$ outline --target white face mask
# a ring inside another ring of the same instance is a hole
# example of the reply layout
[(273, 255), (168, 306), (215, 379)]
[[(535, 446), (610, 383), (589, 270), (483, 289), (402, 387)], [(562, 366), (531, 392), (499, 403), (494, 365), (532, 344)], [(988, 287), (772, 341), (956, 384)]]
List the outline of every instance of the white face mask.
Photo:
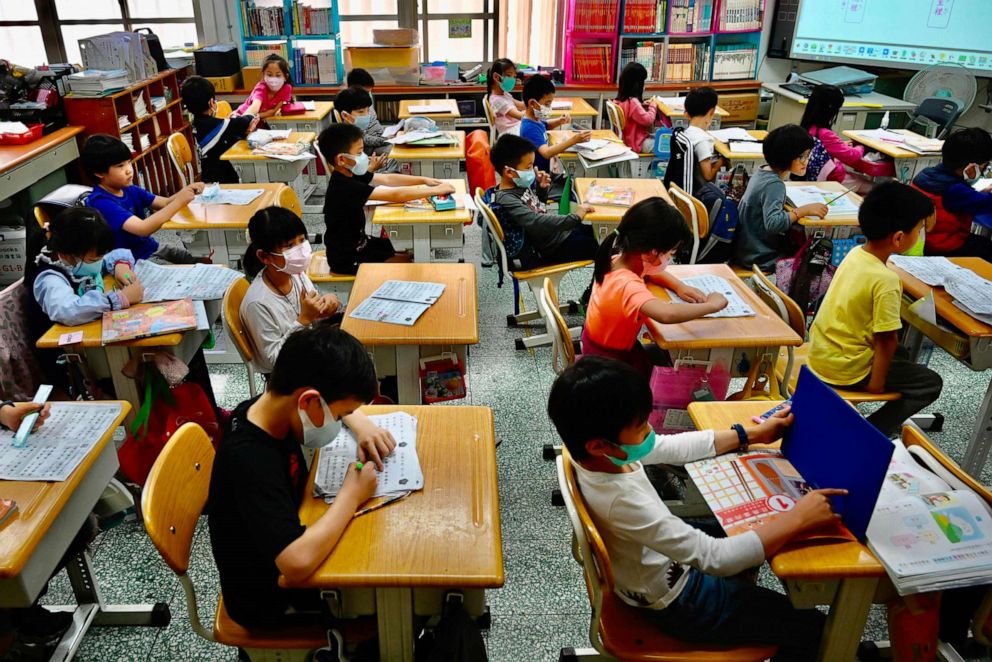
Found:
[(540, 105), (536, 112), (536, 115), (539, 119), (547, 121), (551, 117), (552, 111), (551, 106), (546, 106)]
[(303, 242), (286, 250), (282, 253), (272, 253), (272, 255), (284, 257), (286, 264), (282, 267), (274, 267), (280, 271), (292, 275), (300, 275), (305, 273), (310, 263), (312, 255), (312, 249), (309, 241), (305, 240)]
[(303, 430), (303, 436), (302, 445), (307, 448), (317, 449), (328, 445), (338, 436), (342, 428), (342, 420), (334, 418), (326, 402), (320, 396), (320, 402), (325, 420), (321, 426), (314, 425), (306, 411), (298, 408), (298, 414), (300, 418)]

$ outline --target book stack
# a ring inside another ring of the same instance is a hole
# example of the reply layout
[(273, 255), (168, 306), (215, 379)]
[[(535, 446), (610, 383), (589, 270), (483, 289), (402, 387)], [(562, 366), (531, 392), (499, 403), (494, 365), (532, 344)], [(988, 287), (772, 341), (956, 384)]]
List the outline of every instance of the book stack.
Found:
[(703, 43), (695, 44), (669, 44), (666, 60), (665, 77), (665, 82), (680, 82), (709, 79), (709, 44)]
[(337, 84), (337, 70), (335, 52), (333, 49), (320, 49), (317, 54), (318, 79), (320, 84)]
[(142, 94), (138, 93), (133, 99), (135, 114), (135, 118), (140, 119), (149, 115), (146, 103)]
[(152, 96), (151, 99), (153, 108), (155, 112), (162, 110), (167, 105), (167, 101), (166, 97), (162, 96)]
[(762, 8), (763, 0), (722, 0), (719, 18), (719, 31), (736, 31), (761, 30)]
[(757, 60), (757, 48), (753, 45), (729, 44), (717, 44), (714, 49), (713, 68), (713, 80), (747, 79), (753, 77)]
[(295, 78), (299, 83), (308, 84), (333, 84), (337, 83), (336, 63), (333, 49), (319, 50), (317, 54), (311, 54), (301, 50), (294, 50), (294, 62)]
[(133, 154), (139, 153), (145, 151), (150, 148), (150, 138), (148, 134), (144, 133), (139, 133), (139, 144), (137, 149), (133, 143), (133, 135), (130, 131), (125, 133), (121, 134), (120, 140), (124, 143)]
[(575, 0), (574, 8), (573, 29), (577, 31), (597, 32), (616, 31), (619, 0)]
[(103, 96), (110, 91), (122, 89), (128, 86), (128, 76), (127, 71), (122, 69), (110, 70), (95, 70), (91, 69), (68, 75), (69, 86), (73, 95), (81, 97), (96, 97)]
[(322, 35), (331, 33), (331, 7), (317, 8), (302, 4), (298, 0), (294, 0), (292, 7), (293, 34)]
[(244, 43), (246, 66), (261, 66), (261, 64), (268, 55), (275, 53), (288, 60), (288, 45), (284, 42), (278, 43)]
[(612, 56), (612, 45), (608, 44), (577, 44), (573, 46), (572, 57), (572, 78), (578, 82), (606, 82), (610, 79)]
[(713, 9), (713, 0), (672, 0), (669, 33), (697, 33), (708, 32), (712, 29)]
[(282, 4), (269, 7), (256, 7), (254, 0), (241, 0), (243, 31), (245, 35), (258, 36), (277, 36), (286, 34), (285, 29), (285, 18)]
[(637, 34), (660, 33), (664, 31), (667, 8), (667, 0), (627, 0), (625, 7), (623, 19), (623, 32)]

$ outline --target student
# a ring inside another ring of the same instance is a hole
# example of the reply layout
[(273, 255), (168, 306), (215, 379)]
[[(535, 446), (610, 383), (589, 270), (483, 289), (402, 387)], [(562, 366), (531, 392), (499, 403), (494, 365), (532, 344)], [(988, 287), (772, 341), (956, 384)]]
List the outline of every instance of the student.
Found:
[(306, 274), (312, 253), (305, 226), (300, 218), (290, 210), (278, 207), (267, 207), (255, 213), (248, 223), (249, 244), (243, 259), (244, 272), (252, 282), (241, 304), (239, 313), (254, 351), (253, 366), (265, 376), (271, 372), (282, 345), (293, 331), (334, 315), (340, 310), (341, 302), (332, 294), (320, 295)]
[(842, 139), (831, 129), (844, 102), (845, 97), (840, 87), (824, 84), (814, 87), (803, 114), (800, 124), (810, 135), (820, 140), (827, 153), (833, 160), (832, 168), (824, 179), (841, 183), (844, 187), (863, 195), (871, 190), (872, 182), (863, 176), (846, 171), (844, 165), (855, 166), (864, 156), (865, 148), (861, 145), (854, 145)]
[(663, 182), (668, 186), (674, 183), (690, 194), (698, 197), (700, 190), (708, 183), (713, 183), (720, 169), (729, 163), (715, 152), (713, 139), (708, 130), (716, 111), (718, 96), (713, 88), (706, 86), (689, 91), (684, 102), (685, 115), (689, 118), (689, 125), (682, 130), (676, 130), (672, 137), (671, 155)]
[(663, 463), (678, 465), (747, 447), (748, 443), (768, 443), (778, 439), (794, 417), (785, 411), (758, 425), (717, 431), (708, 429), (657, 438), (647, 421), (652, 408), (652, 394), (646, 379), (629, 365), (603, 357), (586, 357), (565, 369), (552, 386), (547, 411), (571, 457), (582, 497), (609, 553), (617, 596), (626, 604), (640, 609), (665, 633), (685, 641), (727, 645), (778, 644), (775, 662), (814, 660), (826, 618), (815, 609), (796, 610), (784, 594), (755, 585), (744, 573), (758, 566), (798, 534), (836, 521), (828, 497), (847, 490), (818, 489), (805, 495), (793, 508), (741, 535), (716, 539), (688, 525), (669, 511), (645, 475), (644, 466)]
[(201, 179), (205, 182), (228, 184), (240, 183), (240, 179), (231, 162), (220, 160), (221, 155), (237, 142), (243, 139), (257, 127), (259, 119), (249, 115), (225, 118), (216, 118), (217, 105), (214, 85), (206, 78), (194, 75), (189, 77), (184, 81), (181, 89), (183, 102), (186, 108), (193, 116), (192, 126), (198, 152), (200, 157)]
[(522, 229), (527, 243), (536, 251), (538, 264), (554, 264), (593, 259), (598, 248), (591, 226), (582, 225), (582, 219), (593, 209), (586, 204), (573, 204), (571, 213), (564, 215), (548, 212), (545, 207), (551, 183), (548, 173), (538, 170), (535, 165), (535, 148), (531, 142), (517, 135), (507, 134), (500, 137), (491, 151), (490, 158), (500, 179), (493, 201), (500, 209), (501, 216)]
[(813, 138), (797, 124), (787, 124), (771, 131), (763, 141), (762, 152), (767, 163), (754, 171), (740, 204), (738, 229), (734, 250), (734, 262), (747, 268), (756, 263), (763, 272), (771, 272), (784, 247), (783, 236), (799, 218), (811, 216), (822, 218), (828, 213), (827, 205), (821, 203), (804, 205), (795, 209), (785, 210), (786, 182), (792, 174), (799, 176), (804, 174), (811, 150), (814, 144)]
[(341, 429), (341, 421), (376, 396), (376, 373), (366, 350), (357, 340), (335, 326), (324, 323), (296, 331), (284, 343), (272, 371), (266, 391), (258, 397), (241, 403), (232, 414), (231, 430), (220, 445), (214, 461), (209, 492), (208, 526), (213, 555), (218, 569), (225, 606), (232, 619), (246, 628), (274, 628), (327, 622), (324, 604), (317, 590), (282, 589), (278, 583), (280, 574), (293, 583), (309, 577), (333, 550), (359, 506), (374, 494), (382, 459), (396, 446), (391, 438), (360, 442), (357, 460), (366, 464), (360, 469), (350, 465), (341, 491), (323, 516), (307, 528), (300, 524), (298, 512), (308, 479), (301, 444), (317, 448), (331, 442)]
[(511, 96), (517, 82), (517, 72), (515, 64), (507, 58), (501, 58), (494, 61), (487, 74), (488, 99), (494, 118), (497, 137), (507, 133), (519, 135), (521, 121), (524, 116), (525, 104)]
[(942, 389), (942, 377), (928, 368), (910, 361), (898, 342), (902, 288), (900, 278), (885, 265), (890, 256), (908, 251), (917, 241), (927, 219), (934, 215), (934, 205), (924, 194), (900, 183), (890, 181), (878, 185), (866, 196), (859, 210), (859, 225), (868, 242), (851, 250), (838, 267), (811, 328), (807, 365), (821, 380), (836, 386), (875, 393), (893, 391), (902, 394), (900, 399), (885, 403), (867, 419), (889, 437), (898, 434), (904, 421), (937, 399)]
[(342, 122), (356, 126), (362, 131), (363, 135), (364, 152), (370, 157), (368, 171), (375, 172), (381, 169), (385, 164), (388, 158), (385, 153), (377, 154), (366, 140), (367, 133), (373, 116), (372, 111), (372, 96), (363, 88), (359, 86), (351, 86), (338, 93), (334, 100), (334, 108), (340, 115)]
[(646, 68), (638, 62), (630, 62), (623, 69), (618, 80), (618, 94), (615, 102), (622, 109), (625, 119), (623, 134), (624, 143), (635, 152), (654, 152), (655, 134), (657, 126), (667, 120), (659, 108), (658, 102), (653, 98), (647, 102), (643, 101), (644, 85), (648, 75)]
[[(663, 270), (671, 257), (684, 242), (691, 241), (691, 234), (682, 216), (675, 208), (659, 197), (652, 197), (634, 204), (624, 215), (616, 230), (605, 238), (595, 257), (594, 285), (581, 338), (582, 354), (606, 356), (629, 364), (646, 377), (650, 377), (653, 361), (638, 339), (638, 333), (648, 318), (670, 325), (691, 320), (722, 309), (728, 301), (719, 293), (706, 295)], [(672, 290), (688, 303), (668, 303), (658, 298), (647, 288), (646, 279)], [(667, 362), (664, 356), (657, 362)]]
[(571, 122), (570, 115), (566, 114), (551, 121), (551, 108), (555, 95), (555, 86), (547, 76), (535, 75), (530, 77), (523, 87), (523, 102), (525, 106), (525, 113), (520, 125), (520, 136), (530, 141), (538, 151), (535, 160), (537, 169), (551, 173), (550, 159), (576, 144), (588, 141), (591, 137), (591, 131), (587, 130), (575, 132), (572, 137), (559, 143), (552, 147), (548, 143), (547, 131)]
[(957, 130), (948, 136), (942, 147), (942, 160), (940, 164), (926, 168), (914, 177), (913, 186), (928, 195), (935, 203), (937, 210), (936, 226), (926, 232), (926, 254), (965, 257), (979, 257), (992, 262), (992, 187), (977, 192), (971, 187), (982, 175), (992, 159), (992, 138), (986, 130), (976, 127)]
[(254, 87), (246, 100), (231, 115), (236, 116), (247, 115), (260, 118), (264, 120), (277, 114), (281, 109), (283, 105), (290, 102), (292, 97), (292, 89), (289, 65), (285, 59), (276, 53), (272, 53), (263, 60), (261, 67), (262, 79)]
[(160, 263), (193, 264), (197, 260), (182, 247), (161, 245), (151, 236), (156, 232), (180, 210), (190, 203), (204, 188), (202, 181), (189, 184), (168, 198), (159, 196), (133, 184), (134, 172), (130, 149), (118, 139), (105, 134), (95, 134), (85, 141), (81, 156), (84, 169), (98, 184), (87, 198), (86, 204), (99, 212), (113, 231), (115, 247), (130, 250), (136, 260), (149, 259)]
[(365, 90), (369, 95), (372, 102), (369, 107), (369, 113), (370, 119), (367, 126), (364, 130), (364, 140), (366, 153), (370, 156), (374, 153), (387, 155), (393, 146), (383, 138), (384, 127), (379, 121), (376, 114), (373, 93), (375, 85), (374, 79), (368, 71), (362, 68), (355, 68), (348, 72), (346, 79), (346, 83), (348, 87), (358, 86)]
[(369, 158), (363, 151), (362, 130), (353, 124), (337, 123), (323, 130), (318, 139), (318, 147), (332, 170), (323, 209), (326, 227), (325, 241), (329, 267), (333, 273), (355, 274), (359, 264), (370, 262), (410, 262), (412, 258), (407, 252), (397, 253), (388, 239), (370, 236), (365, 233), (365, 205), (368, 199), (399, 203), (435, 195), (454, 194), (454, 187), (435, 179), (401, 174), (374, 174), (368, 171)]
[[(91, 207), (72, 207), (63, 211), (52, 219), (45, 230), (36, 232), (32, 237), (25, 269), (25, 290), (31, 294), (26, 299), (26, 314), (32, 340), (37, 340), (54, 324), (76, 326), (100, 319), (104, 312), (124, 309), (142, 300), (143, 287), (133, 272), (134, 258), (128, 249), (114, 249), (114, 234), (99, 212)], [(62, 350), (36, 350), (36, 354), (44, 372), (46, 381), (68, 391), (65, 369), (56, 364)], [(106, 290), (103, 278), (105, 274), (113, 274), (119, 289)]]

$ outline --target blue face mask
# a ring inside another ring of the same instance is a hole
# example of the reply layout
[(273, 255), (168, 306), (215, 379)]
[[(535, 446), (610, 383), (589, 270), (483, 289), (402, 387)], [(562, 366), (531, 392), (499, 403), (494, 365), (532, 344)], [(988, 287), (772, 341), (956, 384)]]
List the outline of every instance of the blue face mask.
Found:
[(516, 78), (510, 77), (504, 75), (500, 81), (500, 85), (501, 89), (505, 92), (510, 92), (514, 89), (516, 82)]
[(518, 186), (524, 188), (530, 188), (534, 183), (536, 179), (536, 171), (532, 168), (528, 170), (520, 170), (514, 169), (517, 173), (518, 176), (512, 178), (514, 183)]
[(363, 132), (367, 130), (370, 123), (371, 117), (370, 115), (353, 115), (354, 120), (354, 124), (363, 131)]
[(654, 448), (656, 440), (656, 435), (653, 429), (640, 444), (634, 445), (619, 445), (622, 450), (626, 452), (627, 456), (624, 460), (611, 456), (607, 456), (615, 465), (622, 466), (639, 461), (648, 455)]
[(345, 154), (346, 158), (354, 160), (354, 165), (349, 167), (349, 170), (355, 175), (360, 176), (366, 174), (368, 170), (369, 160), (368, 156), (364, 152), (358, 155)]

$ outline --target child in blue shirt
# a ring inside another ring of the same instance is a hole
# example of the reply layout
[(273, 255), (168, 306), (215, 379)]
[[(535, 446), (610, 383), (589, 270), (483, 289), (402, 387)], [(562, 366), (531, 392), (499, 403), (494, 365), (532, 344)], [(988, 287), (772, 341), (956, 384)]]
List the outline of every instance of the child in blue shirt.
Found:
[(574, 145), (583, 142), (587, 142), (591, 137), (591, 131), (587, 130), (577, 132), (570, 138), (559, 143), (552, 147), (548, 143), (547, 131), (572, 122), (570, 116), (566, 114), (551, 121), (551, 108), (555, 95), (555, 87), (549, 78), (541, 75), (534, 75), (529, 78), (523, 87), (522, 98), (526, 107), (524, 117), (521, 121), (519, 135), (533, 143), (536, 149), (535, 166), (540, 170), (551, 173), (550, 160)]
[(130, 250), (135, 259), (152, 259), (158, 263), (193, 264), (196, 259), (183, 248), (172, 246), (161, 246), (152, 236), (181, 209), (188, 205), (204, 186), (202, 182), (190, 184), (168, 198), (156, 195), (132, 183), (134, 175), (131, 150), (120, 140), (104, 133), (89, 137), (84, 145), (81, 156), (84, 168), (93, 179), (99, 182), (87, 200), (87, 205), (99, 211), (113, 232), (115, 247)]

